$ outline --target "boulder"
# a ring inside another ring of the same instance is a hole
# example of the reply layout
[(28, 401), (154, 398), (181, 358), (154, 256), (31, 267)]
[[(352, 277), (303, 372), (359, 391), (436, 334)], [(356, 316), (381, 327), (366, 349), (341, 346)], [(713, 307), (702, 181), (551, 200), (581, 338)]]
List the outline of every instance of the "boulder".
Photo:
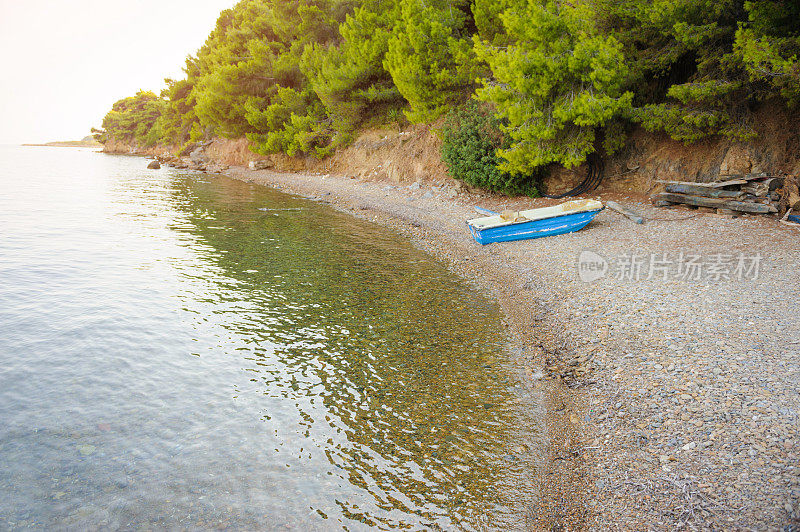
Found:
[(147, 168), (157, 170), (161, 168), (161, 167), (160, 163), (156, 160), (152, 160), (148, 165)]
[(272, 161), (266, 160), (261, 160), (257, 161), (253, 160), (255, 161), (250, 161), (248, 166), (250, 170), (265, 170), (273, 167)]
[(189, 157), (192, 162), (199, 163), (205, 161), (204, 146), (201, 145), (192, 150)]
[(751, 154), (747, 148), (738, 145), (734, 145), (728, 149), (720, 166), (720, 175), (729, 175), (746, 174), (752, 172), (753, 164)]

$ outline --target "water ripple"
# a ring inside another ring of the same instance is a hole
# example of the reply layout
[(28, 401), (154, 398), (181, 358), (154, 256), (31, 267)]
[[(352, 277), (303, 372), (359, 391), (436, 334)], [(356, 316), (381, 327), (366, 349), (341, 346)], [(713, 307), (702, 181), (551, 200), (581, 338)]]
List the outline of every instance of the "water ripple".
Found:
[(385, 230), (300, 199), (223, 178), (144, 169), (141, 159), (104, 156), (87, 151), (0, 148), (0, 317), (0, 528), (60, 529), (195, 528), (347, 530), (409, 528), (508, 529), (518, 527), (527, 489), (517, 449), (525, 415), (511, 391), (513, 383), (496, 307), (452, 277), (445, 268)]

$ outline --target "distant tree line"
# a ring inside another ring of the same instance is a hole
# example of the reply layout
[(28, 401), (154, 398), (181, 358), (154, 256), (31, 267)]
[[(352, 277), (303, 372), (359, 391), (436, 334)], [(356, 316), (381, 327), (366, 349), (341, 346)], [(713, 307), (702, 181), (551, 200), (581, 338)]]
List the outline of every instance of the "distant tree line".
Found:
[(169, 80), (161, 95), (143, 91), (115, 103), (96, 137), (149, 146), (159, 144), (184, 145), (215, 136), (248, 138), (259, 153), (313, 154), (321, 158), (352, 141), (359, 129), (405, 122), (431, 122), (452, 113), (443, 137), (460, 142), (471, 135), (457, 128), (471, 128), (479, 140), (475, 158), (497, 169), (485, 186), (524, 189), (523, 181), (551, 163), (573, 168), (595, 152), (612, 154), (622, 146), (632, 123), (688, 143), (715, 135), (744, 140), (755, 137), (752, 111), (761, 101), (779, 99), (790, 108), (800, 102), (800, 2), (793, 0), (561, 0), (242, 0), (233, 8), (222, 12), (215, 28), (197, 54), (186, 59), (184, 80)]

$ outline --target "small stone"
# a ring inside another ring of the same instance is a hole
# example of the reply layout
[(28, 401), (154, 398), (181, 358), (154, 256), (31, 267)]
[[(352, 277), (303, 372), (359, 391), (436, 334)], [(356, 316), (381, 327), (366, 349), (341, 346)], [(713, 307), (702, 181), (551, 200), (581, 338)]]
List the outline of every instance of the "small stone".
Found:
[(77, 448), (79, 452), (82, 456), (88, 456), (92, 454), (96, 451), (96, 447), (92, 445), (84, 444), (80, 445), (78, 445)]

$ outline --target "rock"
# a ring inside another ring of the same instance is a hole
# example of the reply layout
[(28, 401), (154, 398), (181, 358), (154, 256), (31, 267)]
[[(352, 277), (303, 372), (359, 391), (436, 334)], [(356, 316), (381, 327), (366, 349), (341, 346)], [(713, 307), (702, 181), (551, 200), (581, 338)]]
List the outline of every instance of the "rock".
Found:
[(258, 161), (250, 161), (248, 165), (249, 169), (254, 170), (264, 170), (274, 167), (272, 161), (268, 160), (260, 160)]
[(733, 146), (727, 150), (720, 168), (720, 175), (726, 175), (745, 174), (750, 173), (753, 166), (752, 160), (749, 152), (746, 148), (739, 146)]
[(91, 455), (96, 451), (96, 447), (92, 445), (87, 444), (77, 445), (77, 449), (82, 456), (87, 456)]
[(201, 163), (205, 161), (204, 148), (203, 146), (198, 146), (190, 153), (189, 157), (191, 161), (197, 164)]
[(427, 191), (423, 196), (423, 199), (429, 199), (434, 197), (434, 195), (431, 191)]
[(147, 168), (157, 170), (161, 168), (161, 167), (160, 163), (156, 160), (152, 160), (148, 165)]

